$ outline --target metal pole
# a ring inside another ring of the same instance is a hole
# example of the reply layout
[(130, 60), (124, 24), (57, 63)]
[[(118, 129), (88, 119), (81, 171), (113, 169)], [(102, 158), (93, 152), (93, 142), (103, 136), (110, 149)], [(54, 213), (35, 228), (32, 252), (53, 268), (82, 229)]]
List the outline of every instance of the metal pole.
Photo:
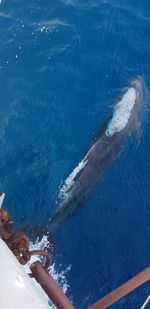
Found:
[(88, 307), (87, 309), (103, 309), (107, 308), (126, 295), (135, 289), (149, 280), (150, 280), (150, 267), (148, 267), (137, 275), (125, 283), (108, 294), (102, 298), (94, 304)]
[(34, 277), (41, 286), (53, 303), (58, 309), (75, 309), (71, 302), (70, 301), (52, 277), (39, 261), (37, 261), (31, 265), (31, 270)]

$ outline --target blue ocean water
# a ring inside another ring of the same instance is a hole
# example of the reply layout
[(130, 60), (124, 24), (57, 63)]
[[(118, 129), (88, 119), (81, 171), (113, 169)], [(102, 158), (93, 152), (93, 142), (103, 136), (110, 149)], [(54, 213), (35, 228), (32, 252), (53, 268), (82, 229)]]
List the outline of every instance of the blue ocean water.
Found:
[[(149, 0), (109, 0), (46, 0), (40, 1), (30, 0), (2, 0), (0, 6), (0, 117), (0, 190), (6, 192), (6, 197), (5, 205), (9, 210), (18, 226), (20, 226), (29, 220), (35, 223), (42, 223), (48, 220), (51, 213), (55, 210), (58, 191), (60, 185), (82, 158), (92, 138), (107, 114), (111, 105), (119, 95), (123, 87), (127, 86), (131, 79), (139, 75), (143, 75), (148, 89), (150, 89), (150, 19), (149, 15), (150, 5)], [(134, 136), (128, 141), (114, 166), (110, 169), (103, 181), (82, 209), (59, 229), (55, 236), (56, 252), (55, 261), (58, 270), (71, 264), (71, 270), (67, 275), (67, 281), (70, 286), (69, 295), (73, 300), (77, 308), (84, 308), (98, 299), (149, 265), (150, 247), (149, 239), (150, 231), (150, 213), (149, 208), (150, 192), (149, 188), (150, 178), (150, 158), (149, 154), (150, 140), (150, 125), (149, 102), (147, 102), (141, 123), (141, 138), (139, 144)], [(140, 308), (149, 292), (149, 286), (148, 283), (111, 308)]]

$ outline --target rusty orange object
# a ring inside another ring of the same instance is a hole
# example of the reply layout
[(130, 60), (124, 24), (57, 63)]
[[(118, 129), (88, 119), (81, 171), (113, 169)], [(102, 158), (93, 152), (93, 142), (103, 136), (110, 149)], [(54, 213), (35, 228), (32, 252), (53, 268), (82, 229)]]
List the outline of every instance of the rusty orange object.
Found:
[(46, 269), (50, 266), (51, 258), (47, 252), (43, 250), (39, 250), (29, 251), (29, 249), (30, 239), (23, 233), (19, 231), (16, 231), (14, 227), (13, 221), (12, 221), (8, 212), (5, 208), (1, 208), (0, 211), (0, 235), (5, 242), (9, 248), (13, 253), (21, 264), (24, 265), (30, 260), (31, 256), (36, 255), (41, 255), (46, 258), (45, 264), (44, 265), (45, 270)]
[(7, 224), (13, 224), (13, 221), (12, 221), (8, 212), (5, 208), (1, 208), (0, 211), (0, 225)]
[(88, 307), (87, 309), (103, 309), (107, 308), (113, 304), (117, 301), (131, 292), (141, 285), (150, 280), (150, 267), (147, 267), (147, 268), (125, 283), (108, 294), (102, 298), (94, 304)]
[(74, 307), (68, 298), (63, 292), (62, 290), (52, 277), (48, 272), (43, 266), (40, 262), (37, 261), (31, 265), (31, 270), (34, 277), (44, 290), (53, 303), (56, 307), (58, 309), (75, 309)]
[(30, 256), (36, 255), (40, 255), (46, 258), (46, 261), (44, 265), (43, 266), (46, 270), (49, 266), (51, 262), (51, 258), (47, 251), (41, 250), (33, 250), (35, 251), (31, 251), (29, 252)]
[(13, 221), (12, 221), (8, 212), (5, 208), (1, 208), (0, 211), (0, 235), (3, 239), (5, 241), (11, 236), (14, 230), (13, 225)]

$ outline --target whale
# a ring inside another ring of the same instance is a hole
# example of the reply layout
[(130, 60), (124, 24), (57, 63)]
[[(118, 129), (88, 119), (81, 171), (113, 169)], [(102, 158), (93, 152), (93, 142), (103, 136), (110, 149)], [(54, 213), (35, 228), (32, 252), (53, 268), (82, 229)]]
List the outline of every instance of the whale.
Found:
[(46, 227), (49, 233), (53, 233), (67, 220), (74, 215), (74, 214), (80, 207), (84, 205), (88, 198), (96, 188), (107, 171), (116, 160), (126, 142), (133, 132), (136, 132), (138, 137), (140, 134), (140, 113), (142, 108), (142, 104), (144, 100), (143, 95), (144, 81), (142, 77), (138, 77), (130, 82), (129, 86), (125, 89), (116, 102), (101, 126), (96, 137), (91, 144), (84, 157), (66, 179), (60, 189), (59, 194), (59, 204), (56, 210), (49, 219)]
[(84, 206), (87, 200), (92, 194), (103, 179), (108, 170), (116, 161), (132, 133), (136, 133), (139, 142), (141, 133), (141, 125), (140, 121), (143, 108), (142, 107), (147, 93), (147, 89), (143, 78), (140, 76), (130, 82), (130, 83), (122, 92), (120, 96), (113, 105), (107, 116), (100, 127), (96, 135), (85, 154), (83, 158), (70, 174), (60, 187), (57, 204), (57, 208), (54, 212), (44, 224), (33, 224), (33, 222), (28, 222), (22, 226), (22, 230), (33, 238), (38, 237), (42, 238), (44, 234), (48, 236), (50, 243), (54, 244), (53, 239), (54, 233), (71, 217), (83, 206)]

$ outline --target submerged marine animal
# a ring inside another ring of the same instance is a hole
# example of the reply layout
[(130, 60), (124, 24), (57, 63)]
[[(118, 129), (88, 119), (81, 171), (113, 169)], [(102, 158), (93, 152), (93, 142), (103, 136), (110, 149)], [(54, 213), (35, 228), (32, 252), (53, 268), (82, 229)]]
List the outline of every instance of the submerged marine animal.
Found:
[(139, 128), (139, 114), (143, 100), (143, 81), (141, 77), (136, 78), (138, 79), (133, 80), (114, 107), (108, 117), (101, 126), (96, 139), (93, 143), (83, 159), (66, 180), (60, 191), (60, 193), (62, 200), (59, 207), (49, 220), (47, 226), (47, 230), (52, 233), (67, 219), (75, 213), (77, 209), (83, 205), (102, 177), (109, 167), (113, 164), (121, 150), (122, 147), (126, 142), (131, 133)]

